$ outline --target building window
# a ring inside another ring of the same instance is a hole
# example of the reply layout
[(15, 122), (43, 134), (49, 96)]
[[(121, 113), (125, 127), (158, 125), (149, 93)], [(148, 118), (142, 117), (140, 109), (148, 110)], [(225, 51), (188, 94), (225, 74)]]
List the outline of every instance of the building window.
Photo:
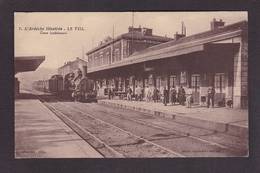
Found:
[(161, 87), (161, 77), (157, 77), (156, 80), (156, 87), (159, 88)]
[(98, 66), (102, 65), (101, 64), (101, 56), (98, 56)]
[(98, 61), (97, 56), (95, 56), (94, 59), (94, 65), (96, 68), (97, 64), (97, 59)]
[(94, 57), (92, 55), (90, 60), (91, 62), (91, 67), (94, 67)]
[(91, 59), (92, 58), (88, 57), (88, 66), (91, 67)]
[(111, 57), (112, 61), (111, 63), (114, 63), (115, 62), (115, 58), (114, 54), (115, 56), (114, 51), (112, 48), (112, 50), (111, 53), (112, 51), (111, 55), (112, 59)]
[(120, 52), (118, 48), (116, 48), (115, 51), (114, 55), (115, 57), (115, 61), (120, 61), (121, 57), (120, 56)]
[(105, 64), (109, 64), (109, 57), (110, 55), (108, 51), (106, 54), (105, 60)]
[(163, 87), (167, 87), (167, 78), (166, 77), (162, 77), (161, 79), (161, 83), (160, 86)]
[(95, 66), (99, 66), (99, 57), (97, 55), (95, 58)]
[(185, 85), (186, 83), (187, 77), (185, 76), (187, 76), (185, 71), (183, 72), (181, 72), (180, 77), (180, 84)]
[(104, 65), (104, 60), (103, 55), (100, 55), (100, 65)]
[(153, 75), (149, 75), (148, 81), (148, 85), (152, 86), (154, 82), (154, 80)]
[(214, 82), (215, 88), (217, 91), (218, 89), (220, 93), (222, 93), (224, 89), (225, 85), (224, 81), (225, 77), (224, 78), (224, 73), (216, 73), (215, 75)]
[(170, 87), (175, 87), (176, 85), (176, 76), (174, 75), (172, 76), (170, 76)]
[(146, 79), (148, 78), (144, 79), (145, 87), (149, 86), (148, 79)]
[(200, 76), (201, 75), (195, 74), (191, 76), (191, 86), (194, 90), (195, 89), (196, 92), (199, 88), (200, 86)]
[(128, 44), (126, 40), (123, 40), (123, 57), (122, 58), (128, 57), (127, 56)]

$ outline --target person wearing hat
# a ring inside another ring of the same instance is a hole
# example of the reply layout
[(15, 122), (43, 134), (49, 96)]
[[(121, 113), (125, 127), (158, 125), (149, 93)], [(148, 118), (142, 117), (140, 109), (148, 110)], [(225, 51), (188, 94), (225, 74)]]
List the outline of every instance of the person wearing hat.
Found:
[(207, 95), (208, 93), (207, 100), (207, 106), (209, 109), (210, 106), (210, 102), (212, 106), (213, 109), (214, 105), (214, 100), (215, 90), (213, 86), (212, 86), (208, 88)]

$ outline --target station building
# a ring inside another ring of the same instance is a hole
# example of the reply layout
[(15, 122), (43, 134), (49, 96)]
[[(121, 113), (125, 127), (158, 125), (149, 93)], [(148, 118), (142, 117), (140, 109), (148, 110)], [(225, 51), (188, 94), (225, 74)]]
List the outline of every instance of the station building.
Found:
[(82, 59), (77, 57), (74, 61), (64, 62), (66, 63), (62, 66), (58, 68), (58, 75), (61, 75), (64, 79), (65, 75), (66, 75), (73, 72), (74, 74), (79, 68), (82, 72), (83, 76), (86, 76), (87, 72), (87, 63), (86, 61)]
[[(208, 86), (214, 86), (216, 91), (215, 98), (216, 105), (224, 100), (232, 100), (235, 108), (248, 108), (248, 24), (246, 20), (225, 26), (225, 21), (215, 19), (210, 23), (211, 29), (208, 31), (189, 36), (176, 34), (174, 39), (170, 39), (162, 37), (155, 37), (159, 40), (148, 40), (143, 32), (138, 32), (131, 30), (125, 35), (130, 35), (125, 39), (124, 34), (118, 38), (94, 49), (87, 53), (89, 62), (88, 71), (88, 76), (94, 79), (97, 87), (102, 93), (103, 89), (112, 85), (119, 91), (125, 91), (128, 86), (132, 88), (134, 92), (137, 85), (144, 87), (149, 86), (160, 88), (164, 87), (168, 88), (172, 86), (177, 87), (191, 88), (193, 92), (194, 102), (198, 104), (203, 104), (207, 95)], [(151, 41), (158, 42), (150, 45), (142, 46), (140, 45)]]
[[(113, 39), (109, 37), (102, 41), (99, 46), (87, 52), (88, 60), (88, 68), (91, 68), (88, 71), (88, 76), (96, 81), (96, 86), (98, 89), (98, 95), (104, 95), (105, 89), (114, 85), (117, 91), (125, 91), (128, 85), (133, 86), (132, 82), (133, 78), (132, 74), (125, 72), (130, 70), (127, 66), (122, 74), (122, 70), (116, 71), (112, 70), (100, 71), (98, 69), (108, 68), (111, 69), (116, 65), (126, 60), (130, 60), (130, 56), (135, 54), (140, 51), (152, 46), (167, 42), (174, 39), (164, 36), (160, 36), (154, 35), (152, 29), (148, 28), (143, 28), (142, 29), (140, 25), (138, 28), (130, 27), (128, 29), (128, 33), (123, 34)], [(131, 81), (129, 78), (124, 78), (130, 74)], [(94, 68), (98, 70), (94, 70), (94, 71), (98, 73), (92, 73)], [(114, 74), (119, 72), (121, 74)]]

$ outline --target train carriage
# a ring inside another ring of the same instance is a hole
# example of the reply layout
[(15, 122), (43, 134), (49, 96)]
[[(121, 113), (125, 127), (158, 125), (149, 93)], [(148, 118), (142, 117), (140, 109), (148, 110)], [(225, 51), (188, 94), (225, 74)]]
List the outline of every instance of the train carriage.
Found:
[[(33, 88), (39, 91), (46, 92), (53, 94), (57, 96), (62, 99), (69, 100), (73, 100), (72, 94), (76, 92), (75, 86), (73, 82), (74, 75), (75, 74), (71, 73), (66, 75), (64, 79), (61, 75), (54, 75), (48, 80), (43, 80), (35, 81), (33, 84)], [(79, 87), (79, 101), (86, 102), (92, 101), (96, 102), (97, 100), (96, 98), (97, 94), (95, 90), (94, 89), (94, 81), (85, 77), (84, 77), (80, 80)]]
[(49, 90), (50, 92), (55, 94), (60, 95), (60, 94), (63, 90), (63, 77), (60, 75), (54, 75), (50, 78), (52, 79), (49, 79)]

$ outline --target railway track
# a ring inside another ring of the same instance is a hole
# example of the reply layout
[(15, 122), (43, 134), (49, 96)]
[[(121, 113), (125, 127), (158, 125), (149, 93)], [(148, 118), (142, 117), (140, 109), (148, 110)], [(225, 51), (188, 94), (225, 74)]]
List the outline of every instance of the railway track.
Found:
[[(197, 127), (193, 127), (189, 125), (177, 122), (169, 121), (166, 120), (168, 119), (157, 117), (156, 121), (157, 120), (158, 120), (162, 122), (167, 122), (168, 124), (172, 124), (171, 128), (168, 127), (164, 125), (155, 124), (152, 122), (147, 121), (147, 119), (142, 120), (138, 114), (140, 112), (136, 112), (135, 117), (137, 114), (140, 118), (132, 117), (132, 118), (128, 116), (127, 118), (122, 114), (124, 110), (121, 108), (117, 108), (117, 112), (113, 112), (109, 111), (109, 117), (110, 116), (114, 116), (123, 119), (135, 122), (143, 125), (160, 129), (165, 131), (166, 132), (170, 132), (177, 133), (181, 135), (207, 143), (217, 146), (224, 149), (228, 149), (235, 152), (244, 148), (245, 148), (247, 141), (243, 141), (244, 145), (240, 145), (240, 146), (237, 144), (233, 145), (226, 143), (222, 143), (211, 140), (208, 140), (203, 137), (205, 137), (211, 135), (218, 135), (225, 139), (228, 138), (233, 140), (231, 141), (241, 142), (241, 138), (237, 137), (238, 136), (229, 135), (224, 133), (218, 132), (215, 131)], [(176, 124), (179, 124), (184, 125), (187, 127), (195, 128), (196, 129), (200, 129), (203, 131), (208, 131), (204, 134), (198, 134), (190, 132), (184, 132), (183, 129), (179, 130), (175, 128)], [(102, 105), (102, 107), (104, 106), (108, 108), (108, 110), (103, 110), (96, 109), (95, 111), (99, 112), (108, 113), (107, 111), (112, 108), (107, 105)], [(146, 115), (155, 118), (154, 116), (143, 113), (143, 115)], [(87, 105), (82, 104), (82, 107)], [(120, 113), (119, 109), (123, 110)]]
[[(146, 139), (141, 136), (136, 135), (130, 132), (97, 118), (93, 117), (91, 114), (82, 112), (81, 121), (73, 120), (72, 116), (68, 113), (64, 113), (56, 107), (48, 103), (41, 99), (42, 102), (63, 121), (85, 140), (89, 143), (99, 152), (105, 157), (116, 157), (120, 158), (125, 157), (186, 157), (179, 153), (159, 145), (151, 141)], [(57, 103), (62, 105), (63, 109), (67, 106), (67, 111), (76, 109), (63, 104)], [(115, 138), (112, 137), (116, 134)]]
[[(198, 141), (207, 145), (214, 146), (212, 147), (217, 147), (218, 152), (219, 151), (223, 150), (225, 152), (229, 152), (232, 154), (230, 155), (242, 156), (247, 154), (247, 149), (240, 149), (244, 147), (237, 147), (237, 144), (233, 145), (229, 145), (220, 143), (205, 139), (199, 136), (192, 135), (191, 133), (185, 133), (181, 131), (170, 128), (142, 120), (135, 118), (131, 118), (128, 116), (123, 115), (117, 111), (116, 112), (116, 113), (111, 111), (111, 109), (107, 110), (104, 111), (103, 108), (95, 105), (91, 105), (91, 107), (85, 104), (77, 103), (79, 104), (74, 104), (75, 108), (79, 111), (83, 112), (87, 110), (82, 108), (86, 107), (89, 109), (88, 112), (91, 110), (93, 114), (99, 115), (97, 114), (102, 113), (107, 117), (112, 118), (110, 117), (115, 117), (120, 119), (121, 120), (117, 122), (122, 122), (122, 120), (127, 121), (131, 121), (142, 126), (145, 126), (153, 128), (162, 131), (162, 134), (175, 134), (180, 138), (184, 138), (192, 140)], [(203, 136), (203, 137), (211, 135), (215, 135), (215, 132), (214, 132), (207, 130), (207, 133), (201, 135)], [(234, 138), (236, 137), (230, 136), (225, 136), (225, 138)], [(222, 134), (217, 134), (222, 136), (224, 135)], [(240, 142), (237, 138), (237, 142)], [(205, 129), (201, 129), (204, 130), (205, 132)], [(106, 119), (106, 120), (110, 121), (107, 119)], [(231, 139), (234, 140), (236, 139)], [(192, 155), (187, 155), (190, 156)]]
[[(51, 110), (63, 121), (105, 157), (114, 157), (118, 158), (129, 157), (178, 157), (211, 156), (217, 157), (218, 156), (222, 157), (231, 156), (242, 156), (247, 154), (239, 148), (208, 140), (202, 138), (185, 132), (166, 127), (162, 125), (154, 124), (138, 118), (133, 118), (133, 116), (126, 116), (120, 112), (111, 111), (112, 108), (108, 109), (102, 109), (103, 105), (91, 104), (67, 102), (66, 103), (58, 102), (45, 102), (44, 98), (40, 98), (43, 103)], [(140, 130), (132, 130), (135, 129), (141, 128), (145, 129), (145, 133), (140, 133)], [(191, 144), (190, 149), (186, 147), (189, 142)], [(185, 141), (181, 146), (180, 140)], [(128, 123), (128, 127), (124, 125)], [(197, 147), (198, 143), (201, 147)], [(77, 119), (74, 115), (77, 115)]]
[[(226, 149), (230, 148), (229, 147), (222, 144), (221, 144), (214, 142), (203, 139), (196, 136), (194, 136), (189, 133), (187, 133), (173, 129), (171, 129), (167, 127), (153, 124), (139, 119), (129, 118), (129, 117), (127, 118), (121, 114), (120, 113), (116, 114), (116, 113), (109, 112), (109, 114), (109, 116), (112, 116), (117, 117), (121, 119), (132, 121), (139, 124), (154, 128), (159, 129), (167, 133), (176, 133), (184, 137), (190, 138), (205, 142), (205, 143), (209, 143), (209, 144), (213, 145)], [(97, 109), (98, 110), (94, 110), (98, 112), (108, 113), (108, 112), (104, 111), (101, 111)]]

